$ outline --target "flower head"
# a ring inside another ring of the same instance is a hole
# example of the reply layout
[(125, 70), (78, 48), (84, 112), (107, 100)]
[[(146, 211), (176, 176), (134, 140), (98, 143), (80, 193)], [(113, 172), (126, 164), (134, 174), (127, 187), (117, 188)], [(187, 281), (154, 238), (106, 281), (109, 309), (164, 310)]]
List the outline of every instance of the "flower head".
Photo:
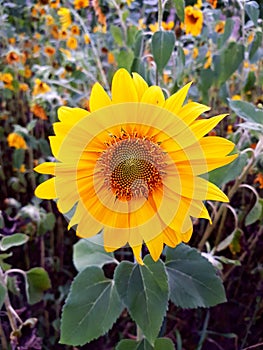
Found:
[(203, 15), (202, 11), (198, 8), (197, 7), (193, 7), (189, 5), (185, 7), (185, 21), (182, 25), (186, 32), (186, 34), (191, 34), (194, 36), (196, 36), (200, 34), (202, 30), (203, 22)]
[(39, 79), (35, 79), (35, 83), (32, 94), (35, 96), (36, 95), (43, 94), (49, 92), (51, 89), (49, 85)]
[(190, 216), (211, 219), (203, 203), (206, 199), (228, 202), (226, 195), (212, 183), (198, 176), (228, 163), (235, 159), (236, 155), (227, 156), (232, 150), (235, 144), (220, 137), (203, 137), (226, 116), (220, 115), (209, 119), (195, 120), (210, 108), (195, 102), (184, 103), (190, 83), (166, 100), (160, 87), (156, 86), (148, 86), (142, 77), (134, 72), (132, 76), (124, 69), (119, 69), (113, 77), (111, 95), (111, 99), (98, 82), (92, 88), (89, 103), (90, 112), (79, 108), (61, 107), (58, 111), (59, 122), (54, 124), (55, 136), (50, 137), (51, 149), (58, 162), (41, 164), (34, 169), (41, 173), (54, 176), (38, 186), (35, 193), (38, 197), (49, 199), (58, 198), (57, 204), (60, 211), (65, 214), (75, 206), (75, 212), (69, 223), (69, 227), (76, 225), (77, 236), (90, 237), (103, 230), (105, 251), (113, 251), (129, 243), (138, 262), (142, 264), (140, 253), (144, 241), (154, 261), (159, 259), (164, 243), (172, 247), (183, 241), (187, 242), (191, 237), (193, 228)]
[(62, 29), (67, 29), (71, 24), (72, 23), (71, 18), (71, 14), (69, 9), (67, 8), (61, 7), (57, 12), (60, 18), (61, 26), (62, 24)]
[(89, 0), (74, 0), (74, 6), (76, 10), (78, 10), (82, 8), (85, 8), (89, 6)]
[(27, 145), (23, 137), (16, 133), (11, 133), (7, 136), (7, 140), (9, 147), (15, 147), (17, 149), (27, 149)]

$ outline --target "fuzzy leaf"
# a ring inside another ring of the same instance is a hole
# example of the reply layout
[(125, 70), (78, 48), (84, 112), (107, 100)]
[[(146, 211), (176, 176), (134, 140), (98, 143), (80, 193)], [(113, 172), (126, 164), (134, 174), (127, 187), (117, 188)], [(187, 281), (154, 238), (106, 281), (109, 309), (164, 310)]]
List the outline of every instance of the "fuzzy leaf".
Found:
[(20, 233), (14, 233), (16, 234), (11, 234), (13, 235), (3, 237), (0, 243), (0, 250), (5, 251), (12, 247), (17, 246), (23, 245), (24, 244), (28, 241), (29, 237), (27, 235)]
[(114, 281), (105, 278), (102, 268), (91, 266), (80, 272), (74, 280), (71, 286), (70, 292), (63, 308), (61, 324), (61, 333), (60, 344), (75, 345), (83, 345), (104, 334), (110, 329), (122, 311), (123, 306), (116, 289)]
[(152, 53), (157, 66), (159, 72), (162, 73), (163, 69), (166, 65), (167, 64), (174, 49), (175, 41), (175, 35), (173, 31), (158, 31), (153, 34), (152, 39), (151, 45), (152, 49)]
[(180, 244), (174, 249), (168, 247), (167, 252), (166, 269), (168, 274), (170, 291), (170, 299), (174, 304), (183, 308), (210, 307), (226, 301), (225, 293), (223, 285), (214, 268), (211, 263), (196, 250), (184, 244)]
[(88, 239), (81, 239), (74, 245), (73, 250), (73, 262), (75, 266), (78, 271), (84, 270), (87, 266), (97, 266), (101, 267), (108, 263), (119, 263), (114, 257), (113, 253), (107, 253), (104, 248), (103, 243), (103, 239), (102, 235), (97, 235), (93, 237)]
[(26, 272), (26, 291), (29, 304), (34, 304), (42, 300), (43, 294), (43, 292), (50, 288), (51, 288), (51, 283), (49, 277), (47, 273), (44, 269), (40, 267), (36, 267), (31, 269)]

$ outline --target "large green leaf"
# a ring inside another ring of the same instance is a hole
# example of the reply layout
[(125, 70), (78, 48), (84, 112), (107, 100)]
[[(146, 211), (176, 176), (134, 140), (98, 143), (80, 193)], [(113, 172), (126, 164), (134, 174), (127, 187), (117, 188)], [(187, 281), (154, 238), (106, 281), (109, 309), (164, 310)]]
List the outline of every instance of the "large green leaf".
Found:
[(251, 61), (254, 57), (254, 56), (258, 49), (259, 48), (261, 47), (262, 43), (263, 34), (261, 30), (260, 32), (259, 30), (255, 32), (255, 36), (250, 48), (249, 53), (249, 58)]
[(129, 285), (129, 281), (131, 273), (134, 267), (134, 264), (130, 262), (126, 261), (122, 261), (117, 267), (114, 272), (114, 282), (115, 280), (117, 290), (120, 297), (124, 304), (124, 305), (128, 305), (127, 297), (127, 293)]
[(89, 266), (97, 266), (101, 267), (105, 264), (110, 263), (119, 263), (114, 257), (113, 253), (107, 253), (104, 248), (103, 243), (103, 239), (102, 235), (97, 235), (88, 239), (82, 239), (77, 242), (73, 248), (73, 262), (77, 270), (80, 271), (84, 269)]
[(184, 15), (185, 1), (183, 0), (174, 0), (175, 7), (177, 16), (178, 16), (181, 22), (184, 22)]
[(42, 300), (43, 294), (44, 291), (50, 288), (51, 288), (51, 283), (49, 277), (47, 273), (44, 269), (40, 267), (36, 267), (31, 269), (26, 272), (26, 291), (29, 304), (33, 304), (38, 302)]
[(231, 41), (228, 46), (217, 55), (213, 56), (214, 74), (215, 78), (218, 84), (221, 85), (227, 81), (236, 70), (237, 70), (244, 59), (244, 54), (245, 50), (243, 45), (235, 42)]
[(132, 50), (131, 49), (127, 49), (123, 48), (120, 51), (119, 49), (117, 53), (115, 50), (114, 55), (115, 57), (119, 68), (126, 68), (129, 72), (134, 58), (134, 54)]
[(247, 161), (248, 157), (246, 153), (242, 153), (244, 154), (241, 154), (231, 163), (222, 167), (209, 172), (209, 181), (210, 181), (220, 187), (224, 184), (228, 183), (228, 182), (236, 179), (242, 172), (247, 163)]
[(152, 53), (157, 66), (158, 71), (162, 74), (163, 69), (166, 65), (167, 64), (174, 49), (175, 41), (175, 35), (173, 31), (158, 31), (153, 34), (152, 39), (151, 45), (152, 49)]
[(152, 347), (146, 339), (144, 339), (141, 341), (132, 340), (128, 339), (122, 340), (117, 344), (116, 350), (174, 350), (175, 348), (173, 343), (171, 339), (167, 338), (157, 338), (153, 346)]
[(7, 292), (6, 287), (5, 285), (1, 283), (1, 280), (0, 283), (0, 311), (2, 307), (5, 299), (6, 293)]
[(105, 278), (102, 268), (91, 266), (80, 272), (74, 280), (71, 286), (70, 292), (63, 308), (61, 324), (61, 336), (60, 343), (71, 345), (82, 345), (106, 333), (112, 326), (122, 311), (123, 306), (116, 289), (114, 281)]
[(174, 304), (183, 308), (210, 307), (226, 301), (225, 293), (223, 285), (214, 268), (211, 263), (196, 250), (184, 244), (180, 244), (175, 249), (169, 248), (167, 249), (166, 262), (166, 269), (169, 277), (170, 297), (171, 300)]
[[(118, 271), (115, 276), (116, 287), (130, 314), (133, 319), (141, 329), (144, 335), (152, 345), (157, 337), (167, 308), (168, 300), (168, 286), (167, 275), (165, 271), (164, 264), (160, 261), (154, 262), (149, 255), (145, 257), (143, 266), (136, 264), (131, 271), (130, 265), (124, 264), (122, 268), (118, 266)], [(120, 284), (123, 276), (124, 286)], [(127, 275), (129, 275), (128, 281), (127, 279)]]
[(0, 243), (0, 250), (5, 251), (12, 247), (17, 246), (23, 245), (24, 244), (28, 241), (29, 237), (27, 235), (20, 233), (14, 233), (16, 234), (11, 234), (13, 235), (3, 237)]
[(249, 1), (245, 3), (245, 10), (249, 17), (253, 22), (255, 26), (257, 26), (257, 22), (259, 17), (259, 4), (255, 1)]
[(112, 35), (115, 42), (120, 46), (124, 45), (123, 44), (123, 33), (120, 27), (119, 26), (111, 25), (110, 27), (110, 31)]
[(262, 109), (260, 109), (256, 108), (253, 104), (248, 102), (237, 100), (229, 100), (229, 105), (232, 110), (240, 117), (247, 121), (257, 123), (263, 125), (263, 113)]

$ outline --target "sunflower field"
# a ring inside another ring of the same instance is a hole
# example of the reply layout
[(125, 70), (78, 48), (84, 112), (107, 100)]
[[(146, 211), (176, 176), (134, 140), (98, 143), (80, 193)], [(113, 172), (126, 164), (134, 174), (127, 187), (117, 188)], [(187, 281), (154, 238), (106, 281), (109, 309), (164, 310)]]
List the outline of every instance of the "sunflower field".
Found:
[(7, 350), (96, 350), (263, 350), (263, 44), (263, 6), (260, 0), (0, 0), (0, 349)]

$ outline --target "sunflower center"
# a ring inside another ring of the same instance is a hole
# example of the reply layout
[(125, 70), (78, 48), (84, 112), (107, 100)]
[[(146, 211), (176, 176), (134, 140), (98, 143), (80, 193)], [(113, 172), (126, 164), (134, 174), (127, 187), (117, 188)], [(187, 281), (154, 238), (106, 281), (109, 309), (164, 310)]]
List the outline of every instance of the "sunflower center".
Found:
[(147, 138), (134, 135), (128, 135), (125, 133), (120, 137), (112, 136), (112, 141), (107, 144), (107, 148), (99, 159), (101, 172), (104, 178), (104, 183), (107, 187), (115, 195), (116, 199), (123, 201), (128, 201), (134, 198), (144, 197), (147, 198), (154, 190), (162, 185), (162, 180), (165, 173), (164, 169), (166, 165), (165, 160), (165, 154), (159, 145)]

